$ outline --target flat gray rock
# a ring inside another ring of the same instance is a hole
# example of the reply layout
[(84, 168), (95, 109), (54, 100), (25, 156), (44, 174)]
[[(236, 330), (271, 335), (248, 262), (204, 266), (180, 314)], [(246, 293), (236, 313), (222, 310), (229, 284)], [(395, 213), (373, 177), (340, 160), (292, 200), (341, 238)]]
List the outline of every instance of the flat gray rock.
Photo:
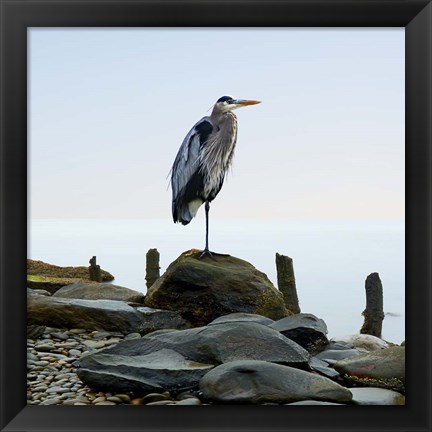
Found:
[(170, 311), (151, 310), (150, 308), (134, 308), (124, 301), (108, 300), (94, 300), (62, 298), (53, 296), (49, 297), (34, 295), (29, 295), (27, 299), (27, 316), (29, 325), (44, 325), (56, 328), (83, 328), (89, 330), (99, 330), (116, 331), (126, 334), (134, 332), (143, 333), (163, 328), (186, 328), (191, 326), (174, 312)]
[(98, 300), (104, 299), (109, 300), (116, 300), (128, 302), (143, 303), (145, 297), (143, 293), (138, 292), (125, 287), (120, 286), (109, 283), (95, 283), (78, 283), (67, 285), (61, 288), (53, 294), (54, 297), (73, 298), (79, 299)]
[(132, 356), (148, 354), (156, 350), (160, 350), (164, 348), (176, 351), (190, 360), (212, 364), (218, 364), (236, 360), (262, 360), (299, 367), (307, 367), (310, 356), (307, 351), (275, 330), (264, 325), (253, 322), (231, 322), (165, 333), (151, 334), (138, 340), (126, 341), (121, 342), (115, 346), (104, 351), (105, 353)]
[(351, 388), (350, 390), (353, 395), (352, 403), (359, 405), (405, 405), (405, 396), (398, 392), (386, 389), (378, 388), (356, 387), (358, 388)]
[(94, 355), (87, 355), (81, 359), (81, 363), (85, 363), (85, 367), (80, 367), (77, 372), (80, 379), (92, 388), (117, 392), (126, 392), (133, 391), (139, 393), (162, 392), (166, 390), (186, 390), (197, 386), (202, 376), (214, 366), (190, 361), (173, 350), (163, 349), (146, 355), (137, 356), (107, 355), (102, 351)]
[(320, 401), (339, 402), (348, 402), (353, 398), (350, 391), (327, 378), (295, 368), (263, 361), (243, 360), (230, 362), (216, 367), (206, 374), (200, 381), (200, 388), (205, 399), (219, 403), (247, 403), (251, 404), (272, 403), (286, 403), (311, 399)]

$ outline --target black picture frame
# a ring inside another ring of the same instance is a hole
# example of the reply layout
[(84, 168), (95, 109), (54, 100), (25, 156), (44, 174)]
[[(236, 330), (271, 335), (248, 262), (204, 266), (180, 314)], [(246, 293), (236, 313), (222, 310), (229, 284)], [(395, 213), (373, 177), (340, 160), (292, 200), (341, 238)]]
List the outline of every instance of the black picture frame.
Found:
[[(431, 431), (431, 260), (431, 63), (432, 7), (429, 0), (253, 0), (215, 1), (67, 0), (0, 0), (1, 26), (1, 185), (0, 224), (1, 240), (0, 305), (1, 309), (0, 400), (0, 431), (265, 431)], [(329, 407), (225, 406), (179, 407), (103, 407), (27, 406), (25, 392), (26, 370), (26, 303), (27, 199), (27, 27), (74, 27), (224, 27), (405, 27), (406, 53), (406, 269), (407, 406), (402, 407), (382, 406), (366, 407), (346, 406), (342, 409)]]

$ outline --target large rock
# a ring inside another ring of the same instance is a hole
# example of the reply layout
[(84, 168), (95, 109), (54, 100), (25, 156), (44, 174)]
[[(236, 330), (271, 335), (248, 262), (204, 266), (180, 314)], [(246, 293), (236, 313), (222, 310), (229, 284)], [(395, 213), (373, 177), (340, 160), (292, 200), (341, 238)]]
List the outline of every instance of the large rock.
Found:
[(79, 368), (77, 372), (81, 380), (96, 389), (119, 392), (128, 392), (132, 391), (141, 394), (153, 392), (162, 392), (166, 390), (185, 390), (197, 387), (201, 377), (211, 369), (212, 365), (198, 363), (186, 359), (180, 354), (167, 348), (144, 355), (136, 356), (110, 355), (104, 354), (105, 350), (99, 353), (82, 357), (81, 363), (86, 365)]
[(144, 294), (127, 288), (108, 283), (78, 283), (67, 285), (61, 288), (52, 295), (55, 297), (70, 298), (81, 299), (98, 300), (102, 299), (126, 301), (127, 302), (143, 303), (144, 299)]
[(405, 392), (405, 347), (394, 346), (343, 360), (337, 362), (332, 366), (349, 382), (359, 384), (365, 386), (391, 389), (396, 391)]
[[(236, 360), (254, 359), (284, 364), (304, 368), (308, 367), (309, 353), (301, 347), (278, 332), (263, 325), (252, 322), (236, 322), (210, 325), (206, 327), (188, 329), (147, 335), (137, 340), (123, 341), (116, 345), (103, 351), (104, 355), (140, 356), (164, 349), (168, 349), (178, 352), (186, 358), (193, 361), (215, 365)], [(83, 360), (82, 366), (87, 367), (86, 362), (89, 357)], [(96, 352), (93, 356), (99, 356)]]
[(272, 284), (264, 273), (259, 271), (246, 261), (230, 256), (205, 257), (199, 260), (200, 251), (192, 250), (184, 253), (168, 267), (166, 271), (152, 286), (148, 291), (145, 301), (145, 306), (179, 311), (185, 319), (197, 326), (205, 325), (220, 316), (236, 312), (242, 312), (262, 315), (277, 320), (290, 314), (285, 308), (283, 296)]
[(116, 331), (126, 334), (134, 332), (145, 333), (163, 328), (186, 328), (191, 326), (173, 311), (163, 311), (142, 307), (135, 308), (122, 301), (108, 300), (69, 299), (57, 297), (49, 297), (30, 294), (27, 298), (27, 314), (28, 324), (43, 325), (59, 328), (82, 328), (90, 330), (96, 330), (101, 329), (109, 331)]
[(329, 342), (326, 336), (328, 332), (327, 327), (324, 321), (314, 315), (306, 313), (300, 313), (283, 318), (269, 325), (270, 327), (275, 329), (282, 333), (285, 336), (294, 341), (313, 354), (322, 351), (323, 349)]
[(206, 399), (220, 403), (245, 403), (256, 404), (269, 402), (286, 403), (310, 399), (335, 402), (349, 402), (353, 397), (349, 390), (324, 377), (290, 367), (262, 361), (245, 360), (230, 362), (216, 367), (205, 375), (200, 382), (200, 389)]

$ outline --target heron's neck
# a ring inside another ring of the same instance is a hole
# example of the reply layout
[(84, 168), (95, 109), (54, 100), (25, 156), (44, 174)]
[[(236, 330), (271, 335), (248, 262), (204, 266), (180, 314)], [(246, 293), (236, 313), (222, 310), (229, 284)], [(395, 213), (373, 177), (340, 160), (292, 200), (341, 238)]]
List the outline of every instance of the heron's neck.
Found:
[(215, 123), (213, 124), (218, 124), (228, 119), (236, 119), (236, 115), (231, 111), (222, 112), (214, 109), (210, 117), (210, 119)]

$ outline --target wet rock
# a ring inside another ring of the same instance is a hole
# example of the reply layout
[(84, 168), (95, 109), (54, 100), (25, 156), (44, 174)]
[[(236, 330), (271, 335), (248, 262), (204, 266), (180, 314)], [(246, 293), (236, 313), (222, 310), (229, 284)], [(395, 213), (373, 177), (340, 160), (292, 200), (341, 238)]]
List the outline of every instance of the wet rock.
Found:
[(239, 313), (233, 313), (219, 317), (209, 323), (208, 325), (225, 323), (228, 322), (242, 322), (246, 321), (250, 322), (254, 322), (265, 325), (271, 325), (275, 321), (271, 319), (260, 315), (255, 314), (238, 312)]
[(200, 389), (205, 399), (220, 403), (246, 403), (255, 404), (272, 402), (285, 403), (309, 399), (338, 402), (349, 402), (353, 396), (349, 390), (324, 377), (290, 367), (262, 361), (244, 360), (231, 362), (216, 367), (205, 375), (200, 382)]
[(405, 347), (394, 346), (347, 359), (336, 362), (333, 366), (348, 382), (361, 384), (363, 386), (376, 387), (390, 389), (404, 393), (405, 389)]
[(129, 356), (146, 355), (157, 350), (166, 349), (171, 349), (194, 361), (212, 364), (218, 364), (236, 360), (244, 360), (248, 359), (263, 360), (299, 367), (308, 367), (309, 355), (307, 351), (275, 330), (261, 324), (253, 322), (235, 322), (231, 323), (214, 324), (209, 326), (145, 336), (138, 340), (123, 341), (111, 348), (105, 349), (103, 354)]
[(314, 315), (305, 313), (300, 313), (278, 320), (269, 326), (280, 332), (285, 336), (294, 341), (313, 354), (321, 351), (329, 342), (326, 336), (328, 332), (325, 322)]
[(359, 388), (351, 388), (350, 390), (353, 395), (352, 403), (359, 405), (405, 405), (405, 396), (395, 391), (379, 388)]
[(80, 361), (81, 365), (78, 371), (78, 375), (82, 381), (92, 388), (101, 389), (118, 392), (135, 392), (139, 393), (160, 392), (167, 390), (183, 390), (195, 387), (203, 375), (214, 366), (188, 360), (180, 354), (172, 350), (163, 349), (146, 355), (129, 356), (104, 354), (104, 351), (82, 357)]
[(27, 311), (28, 323), (39, 325), (43, 324), (61, 328), (83, 327), (89, 330), (99, 329), (119, 332), (125, 334), (136, 332), (141, 333), (167, 327), (179, 326), (183, 328), (191, 326), (177, 314), (171, 311), (155, 311), (148, 308), (135, 308), (122, 301), (108, 300), (69, 299), (58, 297), (28, 296)]
[(92, 283), (78, 283), (67, 285), (61, 288), (53, 294), (54, 297), (71, 298), (79, 299), (98, 300), (102, 299), (111, 300), (116, 300), (128, 302), (142, 303), (145, 297), (142, 293), (120, 286), (108, 283), (100, 283), (94, 282)]
[(259, 271), (246, 261), (230, 256), (217, 256), (216, 260), (209, 257), (199, 259), (200, 251), (192, 250), (184, 253), (168, 267), (166, 271), (149, 289), (144, 304), (150, 307), (179, 311), (183, 318), (197, 326), (202, 326), (221, 316), (236, 312), (243, 312), (261, 315), (274, 319), (279, 319), (289, 314), (285, 307), (283, 296), (272, 284), (264, 273)]
[(364, 349), (368, 351), (373, 351), (381, 349), (387, 348), (391, 345), (382, 339), (375, 336), (370, 335), (366, 334), (354, 334), (340, 337), (336, 337), (331, 339), (331, 343), (343, 343), (350, 344), (352, 347)]

